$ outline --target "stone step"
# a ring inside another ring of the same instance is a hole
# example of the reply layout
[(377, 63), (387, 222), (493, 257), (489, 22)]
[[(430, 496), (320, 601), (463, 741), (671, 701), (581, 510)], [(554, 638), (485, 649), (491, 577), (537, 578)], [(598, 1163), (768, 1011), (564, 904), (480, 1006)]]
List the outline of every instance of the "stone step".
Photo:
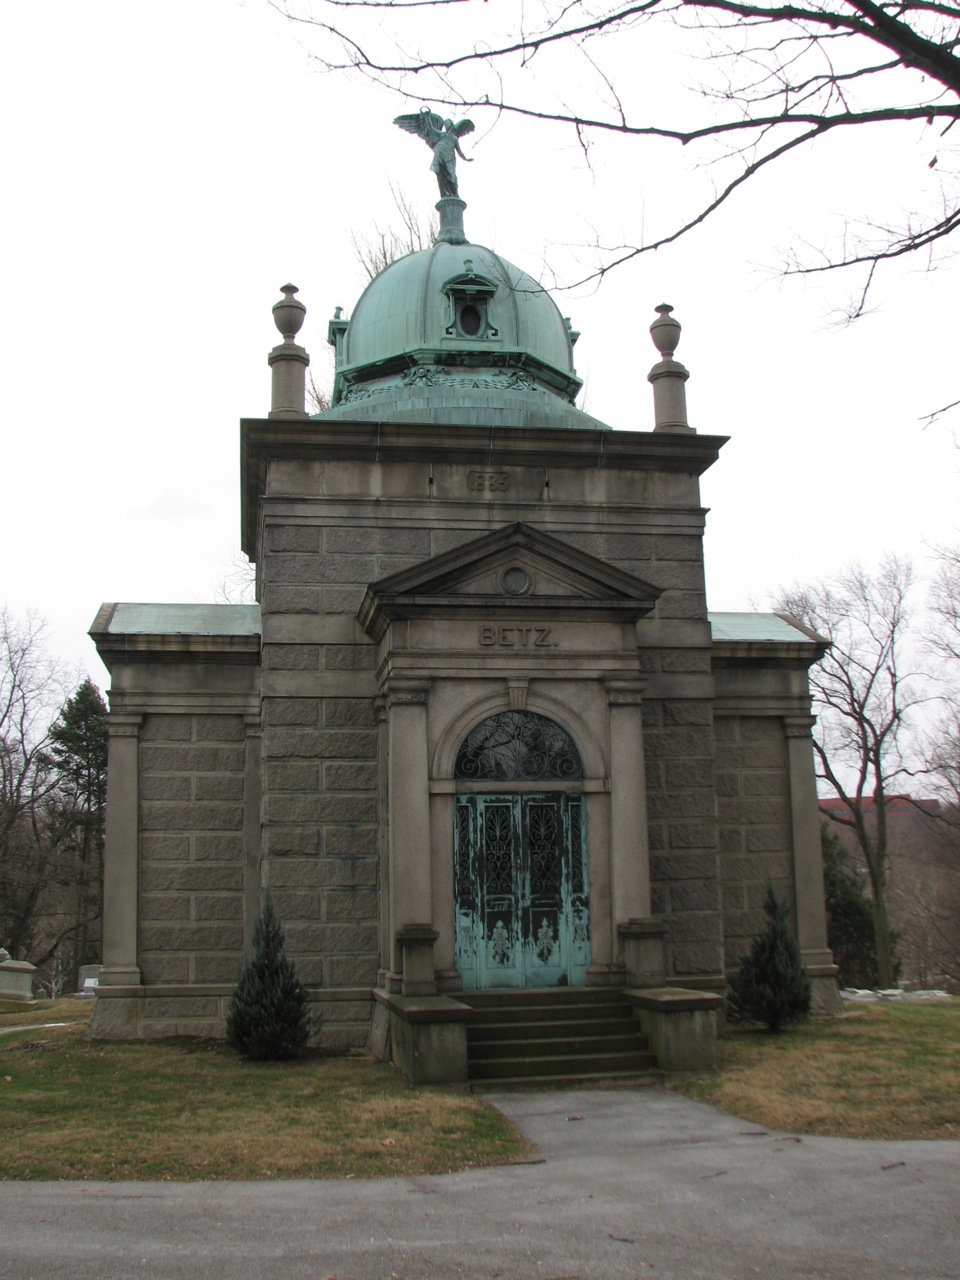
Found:
[(545, 1078), (580, 1076), (605, 1076), (613, 1073), (657, 1071), (657, 1063), (654, 1053), (630, 1051), (613, 1053), (560, 1055), (552, 1057), (507, 1057), (481, 1061), (470, 1060), (469, 1076), (472, 1080), (524, 1079), (535, 1076)]
[(514, 1059), (520, 1056), (532, 1058), (566, 1058), (585, 1055), (592, 1056), (621, 1053), (649, 1052), (649, 1047), (644, 1038), (629, 1031), (613, 1035), (595, 1036), (590, 1035), (560, 1038), (528, 1038), (520, 1040), (468, 1040), (468, 1054), (471, 1064), (505, 1058)]
[(577, 1088), (607, 1089), (649, 1087), (655, 1087), (664, 1083), (664, 1072), (658, 1070), (591, 1073), (587, 1072), (552, 1075), (533, 1075), (521, 1077), (501, 1077), (489, 1080), (471, 1079), (467, 1084), (473, 1093), (487, 1093), (493, 1091)]
[(623, 997), (621, 989), (605, 987), (587, 988), (550, 987), (530, 989), (506, 989), (458, 992), (456, 998), (474, 1009), (519, 1007), (523, 1008), (538, 1004), (546, 1006), (561, 1006), (573, 1004), (593, 1005), (607, 1003), (623, 1004)]
[(591, 1036), (636, 1035), (637, 1024), (628, 1009), (623, 1016), (590, 1018), (508, 1021), (494, 1020), (492, 1016), (484, 1021), (471, 1021), (467, 1028), (467, 1039), (471, 1045), (493, 1040), (503, 1042), (524, 1040), (530, 1038), (543, 1039)]

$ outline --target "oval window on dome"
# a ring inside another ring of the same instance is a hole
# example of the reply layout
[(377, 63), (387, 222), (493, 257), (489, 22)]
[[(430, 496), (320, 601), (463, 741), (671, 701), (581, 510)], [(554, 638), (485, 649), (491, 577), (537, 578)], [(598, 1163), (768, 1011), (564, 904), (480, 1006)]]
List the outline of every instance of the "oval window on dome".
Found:
[(476, 337), (480, 335), (484, 325), (484, 317), (479, 307), (471, 302), (467, 302), (460, 308), (458, 320), (461, 331), (466, 337)]

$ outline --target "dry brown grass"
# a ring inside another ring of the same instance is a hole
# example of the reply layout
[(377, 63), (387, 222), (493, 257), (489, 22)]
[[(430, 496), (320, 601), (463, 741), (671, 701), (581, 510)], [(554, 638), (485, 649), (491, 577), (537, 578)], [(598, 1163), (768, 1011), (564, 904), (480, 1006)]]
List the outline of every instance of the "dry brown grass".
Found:
[(87, 1041), (83, 1024), (0, 1036), (0, 1108), (3, 1112), (3, 1142), (0, 1146), (0, 1178), (57, 1179), (65, 1178), (166, 1180), (373, 1177), (439, 1173), (514, 1161), (527, 1153), (526, 1143), (502, 1116), (480, 1100), (461, 1092), (413, 1089), (391, 1067), (362, 1058), (310, 1055), (291, 1063), (248, 1063), (220, 1042), (177, 1041), (119, 1044)]
[(759, 1031), (728, 1030), (720, 1039), (719, 1070), (715, 1075), (691, 1077), (674, 1085), (679, 1091), (749, 1121), (787, 1132), (863, 1138), (960, 1138), (960, 1000), (934, 1004), (885, 1004), (856, 1008), (837, 1019), (819, 1019), (775, 1037)]

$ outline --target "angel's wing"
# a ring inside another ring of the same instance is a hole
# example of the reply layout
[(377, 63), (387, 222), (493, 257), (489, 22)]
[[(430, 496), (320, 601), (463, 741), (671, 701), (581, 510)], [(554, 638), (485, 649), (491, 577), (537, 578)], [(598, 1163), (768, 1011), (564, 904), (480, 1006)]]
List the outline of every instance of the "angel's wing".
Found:
[(432, 148), (438, 139), (443, 133), (443, 121), (441, 117), (425, 109), (420, 112), (396, 117), (394, 123), (405, 131), (419, 136)]
[(453, 127), (453, 131), (459, 139), (474, 131), (475, 127), (474, 123), (469, 119), (464, 119), (458, 123)]

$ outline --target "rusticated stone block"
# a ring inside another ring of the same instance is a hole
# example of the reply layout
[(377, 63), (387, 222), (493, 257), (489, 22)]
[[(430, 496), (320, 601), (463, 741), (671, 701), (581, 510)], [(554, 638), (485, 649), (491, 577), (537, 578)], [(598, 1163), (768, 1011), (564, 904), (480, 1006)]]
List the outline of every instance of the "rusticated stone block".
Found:
[(639, 671), (643, 674), (647, 674), (654, 673), (660, 670), (659, 659), (659, 653), (655, 650), (651, 650), (639, 649), (637, 657)]
[(321, 896), (319, 891), (315, 889), (287, 888), (278, 886), (275, 878), (271, 877), (271, 898), (277, 916), (285, 925), (294, 920), (321, 921)]
[(241, 861), (243, 856), (243, 848), (242, 831), (233, 832), (199, 833), (193, 837), (193, 857), (196, 862), (212, 862), (237, 863)]
[(743, 829), (738, 826), (720, 826), (719, 833), (719, 849), (722, 854), (735, 854), (743, 852)]
[(269, 758), (296, 757), (310, 759), (376, 759), (377, 735), (369, 731), (276, 729), (263, 732), (264, 753)]
[(725, 914), (724, 921), (727, 935), (732, 937), (747, 938), (753, 938), (766, 927), (766, 920), (763, 910), (757, 911), (729, 911)]
[(324, 789), (328, 791), (353, 791), (358, 792), (375, 790), (377, 786), (377, 766), (372, 763), (349, 762), (351, 763), (328, 763), (323, 766)]
[(663, 704), (664, 726), (668, 728), (674, 726), (707, 726), (712, 724), (712, 707), (709, 702), (699, 699), (687, 700), (665, 700)]
[(144, 924), (141, 928), (141, 944), (144, 950), (195, 951), (205, 951), (240, 950), (242, 946), (242, 926), (238, 923), (216, 923), (205, 922), (190, 924)]
[(646, 783), (648, 791), (656, 790), (663, 787), (665, 778), (664, 763), (647, 758), (645, 761), (645, 773)]
[(647, 733), (647, 749), (653, 757), (665, 760), (669, 758), (713, 757), (713, 744), (712, 733), (707, 727), (699, 728), (677, 728)]
[(195, 785), (196, 799), (200, 801), (212, 800), (233, 801), (241, 801), (244, 796), (244, 781), (242, 775), (209, 775), (204, 774), (196, 776)]
[(374, 857), (366, 858), (325, 858), (320, 860), (321, 876), (319, 883), (326, 888), (374, 887), (378, 882), (378, 863)]
[(195, 803), (187, 807), (180, 804), (152, 802), (141, 805), (141, 825), (143, 830), (180, 830), (184, 829), (222, 831), (242, 828), (243, 819), (242, 807), (236, 804), (214, 803)]
[(168, 775), (148, 774), (141, 777), (140, 790), (141, 801), (188, 801), (191, 797), (191, 775), (181, 774)]
[(262, 721), (264, 726), (270, 726), (318, 728), (320, 723), (321, 700), (312, 698), (267, 698), (263, 700)]
[(145, 1016), (150, 1019), (168, 1018), (215, 1017), (219, 1015), (219, 997), (205, 997), (195, 995), (187, 997), (168, 997), (154, 998), (145, 1002)]
[(717, 762), (721, 767), (733, 770), (768, 769), (777, 766), (778, 762), (772, 755), (767, 745), (760, 743), (751, 744), (717, 743)]
[(199, 772), (242, 772), (244, 761), (244, 747), (223, 747), (188, 745), (176, 746), (141, 746), (140, 756), (141, 768), (144, 773)]
[(717, 778), (716, 789), (719, 797), (739, 797), (741, 787), (741, 774), (737, 771), (719, 771)]
[(711, 659), (709, 649), (689, 649), (662, 650), (660, 660), (660, 669), (665, 673), (674, 674), (707, 673), (711, 670)]
[(373, 555), (326, 555), (322, 557), (298, 554), (285, 554), (276, 556), (268, 555), (269, 569), (265, 576), (268, 581), (291, 585), (307, 585), (332, 583), (361, 585), (368, 583), (377, 577), (375, 559)]
[(708, 758), (701, 758), (692, 760), (683, 760), (671, 759), (663, 763), (666, 785), (670, 788), (713, 788), (715, 783), (715, 769), (713, 760)]
[(701, 538), (695, 535), (673, 534), (662, 534), (653, 536), (653, 553), (657, 560), (676, 561), (701, 561), (703, 552)]
[(329, 825), (324, 829), (324, 853), (329, 858), (361, 858), (376, 857), (378, 852), (377, 832), (375, 827), (356, 827)]
[(745, 717), (740, 718), (740, 736), (743, 741), (749, 741), (782, 742), (784, 734), (782, 725), (778, 717)]
[(664, 851), (666, 847), (666, 824), (662, 822), (650, 822), (648, 828), (648, 845), (651, 853)]
[(708, 849), (715, 848), (717, 843), (717, 829), (715, 824), (710, 822), (671, 822), (668, 827), (668, 845), (671, 850), (700, 849)]
[(190, 715), (174, 715), (152, 714), (145, 717), (140, 729), (140, 743), (167, 742), (188, 742), (192, 740), (193, 724)]
[(712, 943), (721, 944), (722, 936), (720, 913), (717, 911), (708, 913), (672, 914), (670, 918), (668, 940), (675, 945), (685, 944)]
[(725, 911), (743, 910), (746, 906), (746, 893), (745, 886), (740, 883), (724, 883), (721, 887), (721, 898), (723, 907)]
[(670, 895), (671, 911), (676, 912), (708, 912), (718, 910), (720, 905), (719, 883), (714, 879), (702, 881), (682, 881), (671, 886)]
[(235, 983), (240, 978), (241, 958), (240, 953), (215, 955), (197, 955), (192, 958), (193, 980), (198, 983)]
[(289, 857), (298, 858), (311, 855), (316, 856), (320, 851), (320, 832), (316, 826), (302, 828), (281, 826), (265, 828), (262, 839), (264, 853), (266, 857), (285, 859)]
[(191, 852), (191, 842), (189, 834), (174, 835), (142, 833), (140, 839), (140, 849), (143, 862), (160, 861), (189, 861)]
[(323, 916), (326, 921), (335, 922), (355, 920), (360, 921), (376, 920), (378, 916), (378, 896), (375, 891), (367, 889), (327, 891), (323, 896)]
[(321, 528), (314, 526), (270, 525), (265, 528), (266, 549), (270, 552), (294, 552), (317, 553), (320, 549)]
[(749, 772), (743, 775), (742, 784), (743, 796), (755, 796), (784, 797), (788, 795), (786, 774), (784, 770), (768, 770), (770, 771)]
[(181, 864), (154, 864), (143, 867), (141, 874), (141, 890), (144, 894), (201, 891), (239, 891), (242, 887), (242, 868), (238, 866)]
[(713, 878), (717, 873), (717, 857), (713, 854), (690, 854), (659, 855), (652, 859), (651, 872), (653, 879), (659, 882), (669, 882), (685, 879), (704, 880)]
[(243, 920), (243, 902), (241, 897), (236, 894), (214, 895), (196, 894), (193, 901), (193, 916), (196, 921), (215, 920)]
[(322, 594), (323, 612), (332, 615), (355, 615), (358, 609), (364, 594), (365, 586), (358, 584), (347, 587), (339, 587), (329, 586), (325, 587)]
[(265, 793), (284, 791), (307, 791), (314, 792), (319, 790), (320, 770), (319, 764), (304, 762), (284, 761), (268, 761), (263, 767), (262, 773), (263, 781), (263, 789)]
[(368, 956), (330, 956), (326, 964), (326, 985), (332, 988), (344, 986), (375, 986), (377, 981), (378, 959), (375, 954)]
[(326, 924), (321, 925), (297, 923), (285, 927), (288, 948), (295, 954), (316, 952), (328, 957), (352, 954), (375, 954), (377, 950), (377, 927), (374, 923)]
[(302, 614), (316, 617), (320, 611), (320, 589), (316, 587), (304, 587), (272, 585), (264, 592), (263, 605), (264, 615), (288, 614)]
[[(323, 985), (325, 963), (324, 958), (317, 956), (306, 956), (298, 960), (295, 967), (297, 976), (304, 985), (311, 987), (319, 987)], [(314, 1015), (316, 1007), (312, 1006), (310, 1012)]]
[(372, 1000), (339, 1000), (334, 1003), (322, 1004), (318, 1006), (327, 1010), (330, 1021), (339, 1024), (368, 1022), (371, 1016), (372, 1008)]
[(383, 551), (387, 549), (397, 554), (412, 555), (424, 560), (430, 555), (430, 531), (426, 529), (406, 529), (378, 526), (349, 528), (341, 526), (327, 527), (324, 531), (324, 549), (327, 554), (347, 553), (352, 554)]
[(276, 644), (272, 643), (264, 646), (263, 657), (264, 668), (268, 670), (288, 670), (315, 671), (319, 669), (319, 645)]
[[(345, 1053), (352, 1049), (361, 1049), (365, 1048), (368, 1032), (367, 1026), (363, 1024), (329, 1025), (321, 1025), (321, 1046), (330, 1053)], [(338, 984), (331, 982), (327, 985), (333, 986)]]
[(321, 883), (322, 863), (318, 858), (299, 858), (292, 856), (286, 856), (272, 863), (270, 867), (270, 889), (275, 898), (279, 890), (315, 887)]
[(350, 671), (373, 670), (376, 665), (377, 651), (373, 644), (355, 645), (339, 645), (327, 644), (322, 647), (323, 663), (325, 671)]
[(306, 796), (289, 793), (276, 793), (266, 797), (264, 804), (264, 821), (272, 823), (288, 822), (297, 825), (305, 825), (311, 823), (347, 823), (351, 822), (368, 823), (376, 821), (378, 811), (376, 797), (368, 794), (354, 795), (335, 793)]
[(323, 724), (326, 729), (343, 728), (365, 729), (374, 727), (377, 722), (377, 713), (370, 700), (357, 698), (328, 698), (323, 701)]
[(658, 613), (660, 618), (666, 620), (702, 620), (706, 618), (706, 601), (705, 596), (702, 592), (684, 591), (667, 591), (660, 599), (658, 603)]
[(143, 922), (186, 921), (190, 919), (190, 897), (180, 892), (179, 894), (142, 894), (140, 901), (140, 917)]
[(650, 817), (656, 819), (688, 819), (702, 817), (714, 818), (716, 808), (716, 801), (712, 792), (705, 790), (690, 790), (673, 792), (653, 792), (648, 795), (648, 812)]
[(788, 819), (787, 801), (781, 798), (735, 798), (725, 797), (720, 800), (720, 817), (725, 823), (761, 824), (786, 823)]
[(729, 717), (719, 716), (715, 719), (714, 726), (715, 739), (718, 744), (739, 740), (739, 723), (737, 719)]
[(140, 951), (140, 962), (141, 978), (144, 985), (172, 984), (188, 983), (190, 977), (189, 958), (184, 955), (173, 955)]
[(650, 564), (639, 566), (641, 572), (637, 575), (644, 578), (652, 585), (665, 591), (672, 590), (694, 591), (702, 593), (704, 589), (704, 577), (702, 564), (697, 562), (669, 562), (660, 560)]
[(748, 909), (762, 913), (768, 887), (772, 884), (779, 898), (789, 903), (792, 897), (789, 878), (789, 861), (786, 855), (767, 858), (766, 879), (745, 885)]
[(686, 976), (690, 977), (718, 973), (723, 971), (723, 957), (721, 947), (702, 944), (696, 945), (680, 945), (671, 949), (671, 968), (673, 976), (679, 977)]
[(235, 715), (201, 715), (196, 718), (195, 735), (198, 742), (243, 742), (245, 731), (242, 717)]
[(747, 852), (775, 852), (790, 849), (790, 838), (789, 831), (783, 826), (771, 826), (769, 827), (754, 827), (748, 828), (745, 834), (745, 844)]

